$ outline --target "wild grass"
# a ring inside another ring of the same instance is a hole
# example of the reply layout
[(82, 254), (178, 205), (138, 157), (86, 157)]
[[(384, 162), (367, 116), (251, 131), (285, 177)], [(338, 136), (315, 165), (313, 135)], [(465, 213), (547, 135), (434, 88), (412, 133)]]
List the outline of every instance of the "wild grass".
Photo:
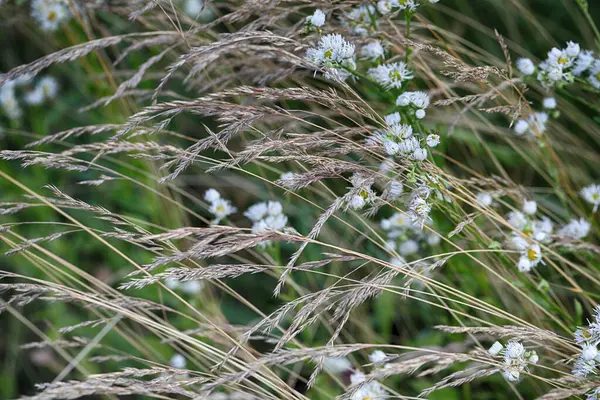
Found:
[[(184, 12), (186, 1), (132, 1), (64, 2), (71, 18), (51, 34), (43, 55), (14, 66), (0, 76), (0, 87), (55, 71), (64, 73), (57, 99), (27, 110), (4, 129), (6, 146), (0, 152), (2, 191), (0, 237), (5, 245), (0, 288), (0, 313), (31, 333), (6, 339), (19, 344), (9, 352), (27, 355), (43, 379), (27, 377), (27, 388), (12, 386), (7, 395), (27, 399), (137, 396), (158, 398), (257, 399), (490, 399), (504, 397), (524, 399), (598, 398), (600, 392), (596, 356), (600, 338), (597, 289), (600, 279), (600, 228), (593, 198), (582, 196), (582, 189), (598, 182), (600, 107), (591, 72), (549, 87), (546, 81), (525, 75), (516, 60), (529, 56), (537, 65), (552, 47), (564, 48), (570, 39), (600, 58), (597, 5), (581, 0), (550, 1), (571, 24), (560, 26), (538, 9), (538, 2), (505, 1), (425, 3), (413, 12), (396, 8), (388, 13), (377, 12), (376, 1), (360, 25), (355, 13), (366, 1), (207, 1), (196, 18)], [(355, 57), (325, 60), (307, 55), (331, 34), (339, 34), (354, 46)], [(387, 146), (409, 146), (406, 138), (389, 145), (395, 111), (426, 153), (398, 150), (391, 156)], [(13, 13), (7, 27), (28, 20), (32, 43), (41, 41), (24, 4), (0, 4), (0, 10)], [(394, 87), (398, 74), (379, 75), (371, 69), (402, 62), (414, 77)], [(70, 106), (53, 129), (36, 129), (36, 121), (57, 111), (63, 101)], [(385, 43), (385, 59), (367, 60), (360, 51), (374, 39)], [(400, 104), (398, 98), (408, 91), (426, 92), (431, 105)], [(548, 96), (558, 101), (541, 128), (532, 118)], [(324, 25), (314, 26), (305, 22), (319, 8), (327, 14)], [(519, 136), (520, 121), (531, 121)]]

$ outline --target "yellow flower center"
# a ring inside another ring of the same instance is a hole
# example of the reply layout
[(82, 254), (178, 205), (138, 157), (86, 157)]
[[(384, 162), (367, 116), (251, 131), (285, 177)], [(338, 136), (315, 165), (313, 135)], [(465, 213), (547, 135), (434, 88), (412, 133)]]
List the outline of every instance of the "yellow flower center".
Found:
[(369, 196), (369, 195), (368, 191), (364, 190), (361, 190), (360, 195), (362, 198), (366, 200)]
[(596, 79), (600, 81), (600, 72), (598, 73), (597, 73), (595, 77), (596, 77)]
[(222, 212), (224, 211), (224, 207), (223, 205), (219, 205), (216, 207), (216, 211), (218, 212)]
[(403, 224), (405, 222), (405, 218), (403, 216), (399, 216), (396, 218), (396, 222), (399, 224)]
[(55, 11), (50, 11), (48, 15), (48, 20), (50, 21), (54, 21), (56, 19), (57, 15)]
[(396, 70), (392, 70), (391, 72), (390, 70), (389, 77), (393, 80), (403, 81), (402, 80), (402, 75)]
[(536, 260), (537, 258), (537, 252), (533, 249), (529, 249), (527, 253), (528, 258), (532, 261)]
[(600, 194), (596, 193), (595, 192), (592, 196), (592, 198), (595, 202), (596, 201), (600, 199)]
[(533, 234), (533, 229), (531, 228), (525, 228), (523, 232), (525, 235), (530, 236)]
[(326, 58), (331, 58), (333, 53), (333, 51), (334, 50), (331, 49), (327, 50), (324, 54)]
[(566, 64), (568, 61), (568, 59), (564, 57), (560, 57), (558, 60), (558, 64)]

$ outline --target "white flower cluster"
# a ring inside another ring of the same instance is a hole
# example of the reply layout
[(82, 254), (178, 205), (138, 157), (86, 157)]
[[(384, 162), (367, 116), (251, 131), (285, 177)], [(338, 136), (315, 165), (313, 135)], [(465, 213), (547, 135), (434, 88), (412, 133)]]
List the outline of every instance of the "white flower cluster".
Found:
[(362, 59), (367, 60), (374, 62), (380, 59), (385, 59), (385, 48), (380, 40), (376, 40), (369, 42), (361, 48), (360, 54)]
[(222, 219), (236, 212), (237, 210), (231, 203), (230, 201), (222, 198), (219, 192), (214, 189), (210, 189), (205, 192), (204, 198), (209, 204), (209, 212), (214, 215), (214, 219), (211, 223), (215, 224), (219, 223)]
[(590, 230), (591, 226), (589, 222), (582, 218), (578, 219), (573, 219), (567, 224), (560, 229), (557, 233), (558, 236), (564, 238), (578, 239), (582, 239), (586, 237)]
[(58, 29), (60, 25), (70, 19), (71, 15), (70, 8), (68, 0), (33, 0), (31, 6), (31, 15), (38, 23), (42, 30), (47, 31), (54, 31)]
[(550, 219), (545, 216), (539, 219), (534, 218), (537, 211), (537, 203), (533, 201), (524, 200), (522, 211), (513, 211), (508, 214), (508, 223), (522, 234), (513, 233), (510, 241), (511, 247), (522, 252), (516, 266), (520, 272), (529, 272), (542, 261), (542, 253), (538, 242), (545, 242), (549, 240), (554, 228)]
[(597, 348), (600, 343), (600, 306), (595, 307), (593, 320), (588, 326), (579, 328), (575, 331), (574, 335), (576, 343), (581, 347), (581, 353), (575, 362), (572, 373), (576, 376), (581, 377), (586, 377), (591, 374), (597, 375), (600, 361), (600, 356)]
[(439, 135), (433, 134), (429, 134), (425, 139), (425, 143), (422, 143), (420, 137), (416, 135), (412, 125), (401, 123), (402, 117), (398, 111), (385, 117), (387, 128), (376, 132), (371, 137), (367, 138), (366, 143), (367, 147), (381, 147), (387, 155), (394, 156), (402, 156), (419, 162), (426, 159), (428, 153), (426, 148), (421, 146), (425, 144), (430, 147), (434, 147), (438, 145), (440, 141)]
[(354, 58), (355, 46), (347, 41), (340, 34), (331, 34), (322, 36), (316, 48), (310, 48), (307, 50), (306, 59), (317, 66), (324, 69), (326, 79), (341, 81), (347, 79), (350, 75), (349, 70), (353, 70), (357, 67)]
[(396, 106), (402, 107), (406, 110), (410, 111), (410, 114), (414, 114), (417, 119), (423, 119), (426, 115), (426, 110), (430, 103), (430, 98), (428, 94), (424, 92), (405, 92), (399, 96), (396, 101)]
[(587, 202), (593, 206), (593, 212), (595, 213), (600, 205), (600, 184), (592, 184), (587, 186), (582, 189), (580, 193), (582, 198)]
[(283, 212), (283, 207), (281, 203), (276, 201), (269, 201), (255, 204), (248, 208), (244, 214), (248, 218), (253, 222), (252, 231), (254, 233), (263, 233), (270, 230), (280, 231), (284, 229), (288, 222), (288, 218)]
[(352, 35), (365, 36), (369, 35), (370, 28), (374, 23), (377, 28), (376, 10), (374, 6), (370, 4), (365, 4), (354, 8), (345, 14), (341, 20), (343, 25), (351, 27)]
[(587, 77), (587, 81), (596, 88), (600, 90), (600, 60), (594, 57), (592, 51), (582, 51), (579, 44), (570, 41), (564, 49), (554, 48), (548, 52), (546, 59), (537, 66), (530, 59), (522, 58), (517, 61), (517, 67), (522, 74), (528, 76), (532, 76), (537, 73), (536, 78), (546, 89), (574, 82), (576, 77)]
[(415, 223), (406, 213), (401, 212), (397, 212), (389, 218), (381, 220), (381, 226), (387, 233), (387, 238), (386, 247), (391, 251), (397, 251), (402, 258), (409, 257), (419, 252), (422, 246), (426, 244), (433, 246), (437, 245), (440, 241), (440, 237), (434, 233), (425, 234), (420, 226)]
[(58, 95), (58, 84), (55, 78), (48, 76), (41, 78), (37, 83), (33, 89), (24, 92), (27, 86), (31, 86), (33, 80), (31, 76), (25, 75), (21, 77), (7, 82), (0, 88), (0, 107), (8, 118), (12, 120), (18, 120), (23, 114), (23, 110), (19, 101), (18, 90), (23, 94), (22, 100), (29, 105), (39, 105), (46, 101), (53, 99)]
[(365, 383), (366, 379), (365, 375), (361, 372), (357, 370), (350, 375), (351, 386), (362, 385), (358, 390), (354, 392), (351, 398), (353, 400), (382, 400), (388, 397), (387, 396), (386, 392), (380, 383), (376, 381), (372, 381)]
[[(377, 4), (377, 8), (380, 13), (384, 15), (389, 13), (395, 9), (409, 12), (413, 12), (417, 11), (418, 7), (422, 5), (425, 1), (417, 0), (380, 0)], [(427, 0), (426, 2), (432, 4), (438, 3), (440, 0)]]
[(493, 356), (502, 356), (503, 358), (504, 365), (502, 373), (506, 380), (513, 382), (519, 381), (521, 372), (528, 370), (528, 364), (536, 364), (539, 360), (537, 353), (533, 350), (526, 351), (523, 345), (517, 341), (509, 341), (505, 347), (499, 342), (495, 342), (488, 351), (489, 354)]

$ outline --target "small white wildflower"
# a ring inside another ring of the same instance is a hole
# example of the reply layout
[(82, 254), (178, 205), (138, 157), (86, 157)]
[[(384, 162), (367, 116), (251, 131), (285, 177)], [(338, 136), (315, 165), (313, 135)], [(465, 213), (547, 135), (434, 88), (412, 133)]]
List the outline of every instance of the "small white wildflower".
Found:
[(565, 52), (567, 56), (572, 58), (577, 57), (580, 53), (581, 49), (579, 44), (571, 41), (570, 40), (567, 44), (567, 48), (566, 48)]
[(595, 374), (597, 371), (597, 364), (595, 360), (585, 360), (582, 356), (575, 361), (574, 368), (572, 371), (572, 374), (579, 377), (586, 377), (591, 374)]
[(352, 369), (352, 364), (347, 358), (343, 357), (329, 357), (324, 360), (323, 365), (324, 369), (329, 372), (333, 374), (339, 374), (343, 372), (348, 371)]
[(531, 201), (525, 200), (523, 204), (523, 211), (525, 214), (532, 215), (536, 213), (537, 209), (537, 204), (535, 201)]
[(401, 120), (401, 116), (400, 113), (396, 112), (385, 116), (385, 121), (388, 126), (396, 125), (400, 124)]
[(397, 144), (398, 146), (398, 152), (404, 154), (409, 154), (415, 152), (418, 148), (419, 150), (419, 143), (417, 139), (413, 137), (410, 137), (406, 139)]
[(519, 380), (520, 376), (520, 372), (516, 370), (510, 369), (512, 370), (506, 370), (502, 371), (502, 374), (506, 380), (512, 382), (516, 382)]
[(488, 350), (488, 353), (493, 356), (497, 356), (504, 347), (503, 346), (500, 342), (496, 341)]
[(166, 286), (170, 289), (173, 290), (177, 289), (179, 286), (179, 282), (177, 279), (169, 278), (164, 281), (165, 285)]
[(251, 221), (256, 222), (262, 219), (266, 216), (267, 212), (267, 203), (265, 202), (261, 202), (263, 203), (258, 203), (253, 205), (248, 208), (244, 214), (245, 216), (251, 220)]
[(587, 186), (582, 189), (580, 193), (582, 198), (587, 202), (593, 206), (593, 212), (595, 213), (600, 205), (600, 185), (596, 184), (592, 184)]
[(425, 110), (421, 109), (418, 109), (415, 113), (415, 115), (417, 119), (421, 119), (425, 118), (426, 114)]
[(598, 354), (598, 350), (595, 344), (587, 343), (582, 346), (582, 357), (587, 361), (592, 360), (596, 358)]
[(593, 63), (595, 59), (591, 51), (582, 51), (579, 55), (576, 61), (572, 72), (574, 76), (581, 76)]
[(542, 256), (541, 249), (538, 244), (534, 243), (522, 252), (519, 260), (517, 266), (520, 272), (528, 272), (541, 262)]
[(171, 367), (179, 369), (182, 369), (186, 367), (186, 360), (184, 356), (180, 354), (176, 354), (171, 358), (170, 363)]
[(524, 355), (525, 351), (524, 347), (520, 342), (514, 341), (509, 341), (506, 346), (505, 357), (505, 358), (514, 359), (518, 359), (522, 357)]
[(493, 200), (493, 198), (491, 194), (487, 192), (481, 192), (477, 194), (476, 199), (477, 203), (481, 206), (488, 207), (492, 204)]
[(588, 79), (589, 83), (597, 89), (600, 89), (600, 59), (597, 59), (591, 67), (590, 70), (590, 74)]
[(524, 75), (528, 75), (526, 76), (532, 75), (535, 71), (535, 66), (532, 60), (531, 60), (527, 58), (522, 58), (517, 61), (517, 69)]
[(6, 84), (0, 88), (0, 105), (9, 119), (14, 120), (19, 119), (22, 115), (22, 110), (16, 98), (13, 85)]
[(419, 249), (419, 246), (417, 242), (413, 240), (407, 240), (403, 242), (399, 246), (398, 250), (399, 254), (404, 257), (417, 253)]
[(181, 283), (180, 287), (183, 292), (190, 295), (194, 295), (200, 293), (204, 287), (204, 283), (202, 281), (194, 280), (189, 280), (191, 281), (186, 281)]
[(557, 107), (557, 103), (555, 98), (553, 97), (548, 97), (543, 99), (543, 107), (546, 109), (554, 109)]
[(585, 219), (581, 218), (582, 219), (573, 219), (566, 225), (557, 232), (560, 237), (572, 238), (577, 239), (582, 239), (587, 236), (590, 230), (591, 226)]
[(221, 199), (221, 197), (218, 191), (212, 188), (206, 191), (204, 195), (204, 198), (207, 202), (212, 203), (220, 199)]
[(385, 51), (381, 41), (377, 40), (368, 43), (362, 47), (360, 53), (363, 59), (374, 61), (378, 59), (383, 59), (385, 55)]
[(350, 375), (350, 381), (351, 385), (356, 385), (362, 383), (366, 380), (366, 376), (361, 371), (357, 370)]
[(35, 88), (35, 89), (25, 94), (24, 99), (27, 104), (34, 106), (42, 104), (44, 101), (44, 95), (41, 89)]
[(427, 150), (423, 148), (419, 148), (415, 150), (412, 155), (412, 158), (418, 161), (422, 161), (426, 159), (427, 157)]
[(211, 212), (215, 217), (214, 223), (218, 223), (222, 219), (236, 212), (237, 210), (231, 203), (229, 200), (223, 199), (221, 198), (214, 201), (209, 208), (209, 212)]
[(306, 22), (311, 25), (316, 27), (320, 27), (324, 25), (326, 20), (326, 16), (324, 12), (320, 9), (316, 9), (314, 13), (311, 15), (306, 17)]
[(354, 210), (358, 210), (362, 209), (365, 205), (366, 204), (366, 200), (360, 195), (355, 195), (350, 199), (349, 206)]
[(379, 350), (374, 350), (369, 356), (369, 360), (373, 363), (380, 363), (386, 359), (387, 359), (387, 357), (385, 353), (383, 351)]
[(400, 138), (405, 139), (411, 137), (413, 134), (413, 130), (412, 126), (408, 125), (400, 124), (394, 124), (389, 127), (389, 133), (393, 136), (397, 138)]
[(54, 31), (59, 28), (60, 25), (70, 18), (70, 9), (67, 2), (60, 0), (33, 0), (31, 6), (31, 15), (38, 23), (41, 29), (47, 31)]
[(440, 142), (440, 136), (436, 134), (431, 134), (427, 136), (426, 141), (427, 145), (430, 147), (436, 147)]
[(37, 89), (41, 90), (45, 99), (48, 100), (55, 98), (58, 92), (58, 83), (56, 79), (50, 76), (46, 76), (46, 77), (41, 78), (37, 85)]
[(515, 228), (521, 231), (522, 231), (525, 226), (527, 222), (527, 220), (525, 216), (522, 212), (518, 211), (515, 211), (508, 213), (508, 223)]
[(286, 181), (284, 180), (290, 180), (294, 177), (294, 173), (292, 172), (285, 172), (280, 175), (280, 180)]
[(326, 69), (326, 78), (330, 78), (343, 80), (347, 77), (349, 73), (341, 68), (346, 68), (353, 69), (355, 65), (354, 58), (355, 46), (347, 41), (340, 34), (331, 34), (321, 37), (317, 48), (308, 48), (306, 55), (306, 59), (318, 66)]
[(513, 234), (510, 239), (508, 243), (509, 243), (510, 247), (516, 250), (522, 251), (528, 248), (529, 246), (529, 242), (525, 239), (519, 235), (515, 234)]
[(427, 237), (426, 242), (431, 246), (435, 246), (437, 245), (441, 242), (441, 238), (438, 234), (434, 233), (430, 233)]
[(515, 133), (519, 136), (523, 135), (529, 128), (529, 123), (528, 125), (527, 121), (520, 119), (522, 120), (518, 120), (514, 127), (514, 129)]
[(403, 185), (401, 182), (397, 181), (394, 180), (389, 183), (388, 188), (387, 195), (388, 199), (393, 200), (399, 198), (403, 191)]
[(390, 13), (394, 7), (398, 7), (400, 5), (399, 4), (398, 0), (379, 0), (377, 4), (377, 8), (380, 14), (385, 15)]
[(401, 88), (403, 83), (404, 82), (413, 78), (412, 72), (408, 68), (407, 64), (401, 61), (396, 63), (387, 64), (372, 68), (368, 70), (368, 75), (383, 87), (388, 89), (393, 88)]
[(411, 214), (411, 218), (417, 223), (421, 225), (427, 220), (429, 219), (429, 214), (431, 211), (431, 207), (426, 200), (416, 195), (412, 200), (409, 205), (409, 210)]
[(365, 36), (369, 34), (369, 28), (372, 22), (371, 18), (375, 15), (376, 11), (375, 7), (370, 4), (366, 4), (352, 9), (344, 15), (343, 23), (346, 24), (346, 19), (352, 28), (352, 32), (354, 35)]

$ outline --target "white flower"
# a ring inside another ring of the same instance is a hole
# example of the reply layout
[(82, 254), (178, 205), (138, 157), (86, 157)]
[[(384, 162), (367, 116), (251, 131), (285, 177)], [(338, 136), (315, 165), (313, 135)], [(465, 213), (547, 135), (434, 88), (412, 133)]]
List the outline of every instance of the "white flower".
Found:
[(401, 122), (401, 117), (400, 113), (396, 112), (385, 116), (385, 121), (388, 126), (397, 125)]
[(596, 59), (590, 70), (590, 75), (588, 79), (591, 85), (595, 87), (596, 89), (600, 89), (600, 59)]
[(528, 272), (538, 264), (540, 263), (542, 258), (541, 249), (538, 244), (534, 243), (522, 252), (519, 260), (517, 266), (520, 272)]
[(415, 115), (417, 119), (421, 119), (425, 118), (426, 114), (425, 110), (421, 109), (418, 109), (415, 113)]
[(283, 214), (277, 215), (270, 215), (263, 219), (254, 223), (252, 228), (252, 232), (256, 234), (266, 232), (271, 230), (280, 231), (286, 227), (288, 220), (287, 216)]
[(522, 212), (518, 211), (508, 212), (508, 223), (513, 227), (521, 231), (522, 231), (525, 226), (527, 222), (527, 220), (525, 216)]
[(523, 211), (525, 214), (532, 215), (536, 213), (537, 209), (537, 204), (535, 201), (531, 201), (525, 200), (523, 204)]
[(22, 110), (18, 103), (17, 99), (15, 95), (13, 85), (7, 84), (0, 88), (0, 105), (9, 119), (14, 120), (19, 119), (22, 115)]
[(412, 73), (404, 62), (400, 61), (395, 63), (387, 64), (372, 68), (368, 70), (369, 76), (386, 89), (395, 88), (402, 88), (402, 83), (413, 78)]
[(393, 180), (388, 184), (387, 198), (391, 200), (397, 199), (402, 193), (403, 191), (403, 185), (401, 182)]
[(515, 341), (509, 341), (506, 346), (505, 357), (505, 359), (517, 359), (522, 358), (525, 352), (524, 346), (519, 342)]
[(360, 195), (355, 195), (350, 199), (349, 206), (354, 210), (358, 210), (362, 209), (365, 205), (366, 204), (366, 200)]
[(518, 120), (514, 127), (514, 129), (515, 133), (519, 136), (523, 135), (529, 128), (529, 125), (527, 121), (523, 120)]
[(324, 25), (326, 20), (326, 16), (324, 12), (320, 9), (316, 9), (312, 16), (307, 16), (306, 18), (306, 22), (311, 25), (316, 27), (320, 27)]
[(582, 356), (575, 361), (574, 368), (572, 371), (572, 374), (579, 377), (586, 377), (590, 374), (595, 374), (597, 371), (596, 367), (597, 365), (595, 360), (585, 360)]
[(407, 154), (415, 152), (419, 147), (419, 143), (417, 139), (413, 137), (410, 137), (406, 139), (397, 144), (398, 146), (398, 152), (403, 154)]
[(215, 216), (213, 223), (218, 223), (222, 219), (236, 212), (238, 210), (234, 207), (233, 207), (229, 200), (223, 199), (221, 198), (214, 201), (209, 208), (209, 212)]
[(197, 294), (201, 292), (204, 286), (204, 282), (197, 280), (189, 280), (191, 281), (186, 281), (181, 283), (180, 287), (183, 292), (192, 295)]
[(343, 16), (349, 21), (352, 28), (352, 33), (356, 35), (365, 36), (369, 34), (369, 28), (371, 24), (371, 17), (375, 15), (376, 11), (375, 7), (369, 4), (367, 5), (363, 5), (354, 8)]
[(526, 76), (532, 75), (535, 71), (535, 66), (532, 60), (531, 60), (527, 58), (522, 58), (517, 61), (517, 67), (520, 72), (524, 75), (528, 75)]
[(520, 372), (516, 370), (511, 370), (513, 369), (509, 370), (506, 370), (502, 371), (502, 375), (503, 375), (505, 379), (511, 382), (516, 382), (519, 380), (520, 376)]
[(273, 216), (277, 216), (281, 214), (283, 210), (283, 207), (281, 203), (277, 201), (270, 201), (268, 202), (267, 203), (267, 211), (268, 215)]
[(504, 347), (503, 346), (500, 342), (496, 341), (488, 350), (488, 353), (493, 356), (497, 356)]
[(42, 30), (49, 31), (54, 31), (64, 22), (70, 17), (70, 9), (68, 3), (63, 0), (33, 0), (31, 6), (31, 15), (39, 24)]
[(42, 92), (45, 99), (48, 100), (55, 98), (58, 92), (58, 84), (56, 79), (50, 76), (45, 77), (41, 78), (37, 85), (36, 89), (38, 89)]
[(431, 210), (431, 206), (427, 202), (426, 200), (416, 195), (412, 200), (409, 205), (409, 209), (411, 217), (413, 221), (421, 225), (429, 218), (429, 214)]
[(383, 351), (379, 350), (376, 350), (369, 355), (369, 360), (373, 363), (380, 363), (386, 359), (387, 359), (387, 357), (385, 353)]
[(518, 234), (513, 234), (510, 239), (509, 242), (510, 247), (516, 250), (522, 251), (528, 248), (529, 246), (529, 242)]
[(35, 88), (35, 89), (25, 94), (24, 99), (26, 103), (33, 106), (42, 104), (44, 100), (44, 96), (43, 91), (37, 88)]
[(591, 344), (587, 343), (582, 346), (582, 357), (587, 361), (595, 359), (598, 354), (598, 350), (595, 344)]
[(476, 199), (477, 203), (481, 206), (488, 207), (492, 204), (493, 200), (493, 198), (491, 194), (487, 192), (481, 192), (477, 194)]
[(186, 367), (186, 360), (184, 356), (180, 354), (176, 354), (171, 358), (170, 363), (171, 367), (179, 369), (182, 369)]
[(244, 215), (251, 220), (251, 221), (256, 222), (262, 219), (267, 213), (267, 203), (265, 202), (261, 202), (263, 203), (258, 203), (253, 205), (247, 209)]
[(594, 206), (593, 211), (595, 213), (600, 205), (600, 185), (596, 184), (592, 184), (583, 188), (580, 193), (581, 197), (587, 202)]
[(404, 257), (417, 253), (419, 249), (419, 246), (417, 242), (413, 240), (407, 240), (403, 242), (400, 245), (398, 250), (400, 255)]
[(427, 237), (427, 243), (431, 246), (435, 246), (437, 245), (441, 242), (441, 238), (438, 234), (434, 233), (430, 233)]
[(419, 5), (418, 0), (402, 0), (399, 6), (400, 10), (407, 10), (411, 12), (417, 11), (416, 10)]
[(326, 78), (338, 79), (342, 80), (346, 78), (349, 73), (341, 68), (345, 68), (354, 69), (355, 65), (354, 58), (355, 46), (347, 41), (340, 34), (331, 34), (321, 37), (317, 48), (310, 48), (307, 50), (306, 59), (318, 66), (326, 69)]
[(427, 136), (426, 141), (427, 145), (431, 147), (435, 147), (440, 143), (440, 139), (439, 135), (435, 134), (431, 134)]
[(398, 124), (392, 124), (389, 128), (389, 134), (397, 138), (400, 138), (405, 139), (411, 137), (413, 134), (413, 130), (412, 126), (408, 125)]
[(562, 237), (578, 239), (582, 239), (587, 236), (590, 230), (591, 226), (585, 219), (581, 218), (582, 219), (573, 219), (566, 225), (558, 231), (558, 235)]
[(546, 109), (554, 109), (557, 107), (557, 103), (555, 98), (553, 97), (548, 97), (543, 99), (543, 107)]
[(357, 370), (350, 375), (350, 381), (351, 385), (356, 385), (361, 383), (365, 381), (366, 379), (365, 375), (361, 371)]
[(179, 286), (179, 282), (177, 279), (171, 278), (169, 278), (164, 281), (165, 285), (166, 286), (170, 289), (173, 290), (177, 289)]
[(329, 357), (324, 360), (323, 365), (325, 370), (333, 374), (338, 374), (352, 369), (352, 364), (347, 358), (343, 357)]
[(391, 12), (392, 8), (397, 7), (399, 7), (399, 3), (398, 0), (379, 0), (377, 4), (377, 8), (380, 14), (385, 15)]
[(381, 41), (377, 40), (368, 43), (361, 48), (361, 54), (362, 58), (368, 60), (375, 61), (380, 58), (383, 59), (385, 55), (385, 51)]
[(580, 53), (581, 49), (579, 44), (571, 41), (570, 41), (568, 42), (567, 43), (567, 47), (565, 51), (568, 57), (572, 58), (577, 57)]
[(595, 59), (591, 51), (582, 51), (579, 55), (576, 61), (572, 72), (574, 76), (580, 76), (591, 66)]
[(427, 157), (427, 150), (423, 148), (419, 148), (415, 150), (412, 155), (412, 158), (418, 161), (422, 161), (426, 159)]
[(212, 203), (220, 199), (221, 199), (221, 197), (218, 191), (214, 189), (211, 188), (206, 191), (204, 195), (204, 198), (207, 202)]
[(195, 18), (196, 17), (203, 11), (204, 1), (202, 0), (186, 0), (183, 7), (185, 13), (191, 17)]

